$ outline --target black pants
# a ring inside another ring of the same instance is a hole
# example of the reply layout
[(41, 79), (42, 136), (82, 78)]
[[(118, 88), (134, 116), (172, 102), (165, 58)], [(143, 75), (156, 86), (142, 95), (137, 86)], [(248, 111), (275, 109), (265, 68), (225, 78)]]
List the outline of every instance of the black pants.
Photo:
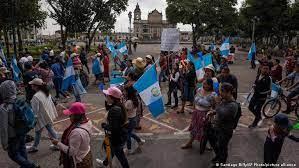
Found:
[(178, 89), (177, 85), (169, 84), (168, 99), (168, 103), (171, 104), (172, 96), (171, 97), (172, 92), (175, 99), (175, 104), (177, 107), (178, 103), (177, 89), (178, 91), (177, 87)]
[[(265, 142), (264, 145), (264, 163), (269, 164), (276, 164), (278, 159), (281, 152), (282, 144), (283, 146), (283, 141), (278, 142), (274, 143), (269, 137), (267, 137)], [(273, 166), (268, 166), (268, 168), (270, 167), (270, 168)]]
[(251, 62), (251, 68), (254, 69), (256, 68), (255, 59), (252, 59)]
[(87, 69), (89, 75), (90, 73), (90, 69), (89, 71), (88, 63), (86, 62), (81, 63), (83, 64), (83, 67), (84, 65)]
[(215, 128), (211, 127), (208, 131), (208, 140), (213, 149), (215, 153), (216, 154), (215, 159), (217, 163), (226, 163), (228, 155), (228, 146), (229, 142), (232, 137), (233, 133), (233, 130), (226, 130), (218, 128)]
[[(119, 146), (111, 146), (111, 159), (113, 159), (114, 155), (115, 155), (121, 164), (122, 168), (129, 168), (129, 164), (127, 159), (123, 150), (123, 146), (121, 145), (117, 145)], [(108, 164), (108, 158), (106, 158), (103, 163), (106, 166), (108, 166), (109, 162)]]
[(266, 100), (266, 98), (259, 98), (255, 95), (254, 94), (250, 101), (249, 106), (249, 110), (254, 114), (255, 118), (252, 124), (256, 126), (261, 119), (262, 118), (261, 115), (261, 111), (262, 107), (264, 104)]

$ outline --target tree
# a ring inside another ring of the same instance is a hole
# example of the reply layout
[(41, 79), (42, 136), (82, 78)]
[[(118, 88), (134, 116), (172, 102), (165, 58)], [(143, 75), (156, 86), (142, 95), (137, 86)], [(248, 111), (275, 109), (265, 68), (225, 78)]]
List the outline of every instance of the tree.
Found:
[[(55, 20), (61, 25), (62, 39), (62, 44), (65, 48), (65, 42), (69, 32), (82, 32), (87, 31), (87, 50), (89, 50), (91, 43), (95, 36), (97, 31), (102, 30), (100, 31), (105, 31), (109, 30), (113, 28), (116, 21), (116, 16), (126, 9), (127, 4), (129, 0), (87, 0), (89, 1), (83, 0), (79, 0), (75, 1), (71, 0), (46, 0), (52, 8), (50, 16)], [(65, 28), (63, 31), (63, 27)]]
[(226, 35), (228, 36), (233, 34), (236, 29), (235, 21), (237, 17), (237, 12), (235, 6), (238, 0), (212, 0), (214, 1), (206, 0), (188, 0), (184, 1), (178, 0), (167, 0), (168, 6), (166, 9), (167, 18), (170, 22), (175, 23), (191, 24), (192, 28), (193, 38), (193, 45), (196, 46), (196, 42), (200, 36), (200, 35), (204, 34), (216, 35), (216, 40), (221, 35)]

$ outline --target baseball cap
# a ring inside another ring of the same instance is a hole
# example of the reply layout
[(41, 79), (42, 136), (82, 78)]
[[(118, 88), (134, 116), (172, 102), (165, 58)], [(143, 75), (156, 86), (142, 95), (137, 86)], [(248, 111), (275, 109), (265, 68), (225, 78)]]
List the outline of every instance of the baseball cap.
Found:
[(122, 95), (122, 92), (119, 88), (115, 87), (111, 87), (106, 90), (103, 90), (103, 93), (106, 95), (108, 95), (118, 99), (121, 99)]
[(30, 85), (36, 85), (40, 86), (44, 84), (43, 80), (39, 78), (36, 78), (29, 82)]
[(283, 128), (291, 128), (292, 126), (292, 125), (289, 120), (288, 118), (289, 117), (284, 114), (277, 114), (274, 119), (274, 122), (278, 125)]
[(70, 109), (63, 110), (63, 114), (68, 116), (73, 114), (76, 115), (85, 114), (86, 112), (86, 108), (84, 104), (79, 102), (76, 102), (72, 104), (71, 105), (69, 108)]

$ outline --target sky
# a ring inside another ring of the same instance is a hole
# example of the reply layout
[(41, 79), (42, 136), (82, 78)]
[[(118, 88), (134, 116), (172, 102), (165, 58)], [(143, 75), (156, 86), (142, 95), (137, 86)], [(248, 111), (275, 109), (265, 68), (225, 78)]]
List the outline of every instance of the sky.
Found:
[[(163, 19), (167, 19), (166, 18), (165, 10), (167, 6), (166, 0), (129, 0), (127, 10), (119, 15), (115, 24), (115, 31), (118, 32), (128, 32), (129, 23), (128, 14), (131, 10), (133, 13), (137, 3), (139, 4), (142, 14), (142, 18), (143, 20), (147, 19), (147, 14), (155, 9), (156, 9), (163, 14)], [(59, 30), (59, 27), (54, 20), (48, 17), (46, 21), (46, 28), (41, 32), (46, 35), (50, 34), (54, 34), (55, 30)], [(183, 31), (191, 31), (191, 27), (190, 25), (186, 25), (178, 24), (178, 28)], [(49, 11), (50, 7), (46, 2), (45, 4), (45, 0), (42, 0), (42, 6), (43, 10), (48, 11)], [(238, 0), (238, 8), (240, 7), (243, 0)]]

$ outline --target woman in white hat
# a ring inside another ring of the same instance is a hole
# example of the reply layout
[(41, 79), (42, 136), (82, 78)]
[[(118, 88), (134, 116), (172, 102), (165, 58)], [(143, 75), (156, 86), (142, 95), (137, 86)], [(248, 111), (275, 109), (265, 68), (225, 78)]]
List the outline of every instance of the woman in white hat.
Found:
[(136, 59), (134, 59), (132, 63), (133, 63), (134, 67), (134, 71), (136, 75), (137, 79), (139, 79), (143, 74), (145, 70), (146, 64), (143, 58), (139, 57)]
[[(36, 92), (33, 97), (31, 101), (31, 105), (33, 111), (37, 117), (37, 123), (35, 127), (35, 135), (34, 144), (31, 146), (27, 148), (28, 152), (30, 153), (37, 152), (38, 150), (37, 146), (38, 147), (43, 129), (46, 128), (50, 137), (54, 139), (57, 139), (58, 137), (55, 130), (53, 128), (53, 120), (57, 118), (58, 116), (56, 109), (56, 108), (53, 102), (47, 86), (42, 80), (43, 79), (36, 78), (29, 82), (29, 83), (34, 91)], [(55, 150), (59, 149), (57, 147), (53, 145), (49, 147), (54, 150)]]
[(145, 71), (149, 69), (155, 62), (154, 59), (154, 57), (150, 55), (147, 55), (146, 58), (146, 66)]

